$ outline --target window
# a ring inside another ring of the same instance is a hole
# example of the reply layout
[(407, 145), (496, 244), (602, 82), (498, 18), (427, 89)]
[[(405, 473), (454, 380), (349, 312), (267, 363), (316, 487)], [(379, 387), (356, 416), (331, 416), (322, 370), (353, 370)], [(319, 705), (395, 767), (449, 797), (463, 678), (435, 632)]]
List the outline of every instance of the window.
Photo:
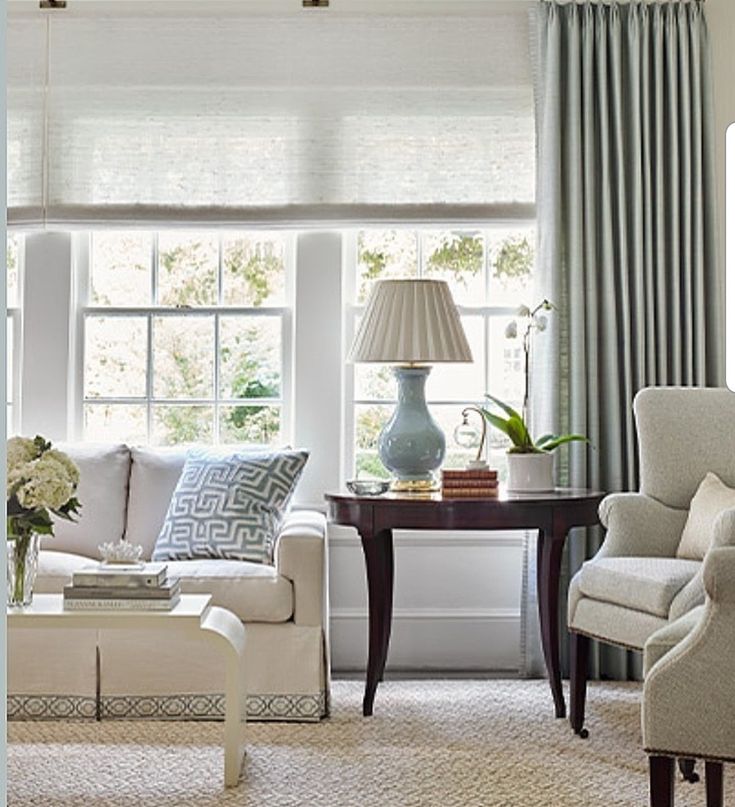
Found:
[(195, 443), (238, 443), (271, 444), (285, 441), (289, 433), (291, 299), (292, 251), (288, 236), (263, 232), (175, 231), (156, 232), (98, 231), (84, 238), (79, 250), (82, 331), (80, 435), (86, 440), (116, 440), (164, 445)]
[(21, 312), (21, 269), (23, 246), (22, 237), (8, 232), (6, 244), (6, 298), (7, 302), (6, 343), (6, 365), (7, 369), (6, 386), (6, 429), (8, 434), (14, 434), (18, 429), (20, 376)]
[[(505, 338), (505, 328), (521, 303), (528, 303), (534, 258), (534, 229), (531, 221), (483, 229), (431, 230), (363, 230), (352, 235), (348, 298), (354, 300), (348, 316), (348, 345), (355, 331), (372, 282), (383, 277), (430, 277), (447, 280), (458, 305), (475, 363), (435, 366), (427, 382), (427, 398), (433, 415), (447, 438), (447, 467), (462, 467), (475, 452), (454, 442), (454, 430), (461, 422), (461, 410), (468, 404), (483, 405), (486, 391), (518, 407), (523, 398), (523, 367), (521, 342)], [(348, 443), (347, 468), (362, 476), (388, 476), (377, 455), (377, 437), (395, 405), (395, 384), (388, 366), (356, 365), (348, 386), (348, 426), (353, 437)], [(488, 430), (488, 461), (504, 475), (506, 439), (494, 430)]]

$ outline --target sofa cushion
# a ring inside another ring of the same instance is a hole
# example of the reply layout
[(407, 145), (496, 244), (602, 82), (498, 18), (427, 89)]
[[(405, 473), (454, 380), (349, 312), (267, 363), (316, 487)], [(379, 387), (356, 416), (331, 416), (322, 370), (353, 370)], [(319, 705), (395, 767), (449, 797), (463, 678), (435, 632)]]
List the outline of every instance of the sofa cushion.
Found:
[[(244, 621), (279, 623), (288, 621), (293, 616), (293, 587), (291, 581), (279, 574), (274, 567), (258, 563), (227, 560), (168, 561), (168, 574), (172, 577), (180, 577), (182, 593), (212, 594), (213, 603), (232, 611)], [(70, 584), (73, 571), (97, 567), (97, 562), (81, 555), (47, 550), (42, 550), (39, 555), (39, 567), (37, 580), (34, 590), (39, 593), (61, 593), (64, 586)]]
[(34, 590), (38, 593), (61, 593), (64, 586), (70, 583), (73, 572), (81, 569), (97, 567), (98, 562), (82, 555), (50, 550), (42, 550), (39, 554), (38, 574)]
[(584, 564), (579, 574), (580, 590), (586, 597), (667, 618), (671, 603), (678, 592), (695, 576), (701, 565), (698, 561), (657, 557), (605, 557), (592, 560)]
[(165, 448), (131, 447), (131, 466), (127, 526), (125, 532), (125, 540), (143, 547), (143, 557), (150, 560), (156, 540), (161, 530), (172, 496), (187, 458), (188, 451), (184, 448)]
[(83, 506), (76, 522), (55, 519), (54, 536), (44, 537), (42, 543), (43, 548), (99, 559), (98, 546), (103, 543), (122, 540), (125, 528), (130, 468), (130, 455), (128, 447), (122, 444), (62, 443), (55, 446), (67, 454), (79, 466), (80, 476), (77, 497)]
[(677, 557), (690, 559), (703, 560), (714, 535), (714, 526), (717, 519), (724, 510), (735, 507), (735, 488), (727, 486), (715, 473), (708, 472), (698, 488), (691, 502), (688, 516), (677, 551)]
[(200, 560), (168, 561), (168, 572), (170, 576), (180, 577), (182, 593), (211, 593), (213, 598), (213, 604), (230, 610), (244, 621), (280, 623), (289, 620), (293, 613), (293, 588), (291, 582), (279, 574), (273, 566), (243, 561), (212, 559)]
[(269, 563), (272, 559), (272, 550), (298, 481), (308, 458), (306, 451), (280, 451), (275, 453), (255, 455), (237, 453), (226, 456), (190, 456), (187, 460), (175, 490), (152, 556), (155, 561), (200, 558), (218, 558)]

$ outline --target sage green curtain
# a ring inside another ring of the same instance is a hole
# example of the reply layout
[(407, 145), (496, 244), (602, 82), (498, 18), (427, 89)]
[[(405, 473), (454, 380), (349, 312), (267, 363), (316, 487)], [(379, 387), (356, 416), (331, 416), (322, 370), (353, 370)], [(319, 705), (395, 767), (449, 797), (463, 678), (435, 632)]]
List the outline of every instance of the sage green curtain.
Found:
[[(637, 489), (637, 451), (631, 404), (636, 391), (647, 385), (720, 385), (724, 383), (724, 278), (716, 253), (713, 116), (709, 48), (704, 6), (698, 2), (561, 3), (544, 0), (536, 7), (536, 86), (538, 153), (538, 271), (543, 291), (558, 307), (547, 339), (538, 339), (533, 371), (538, 428), (588, 434), (593, 447), (573, 446), (561, 460), (561, 483), (609, 491)], [(595, 652), (598, 676), (625, 678), (638, 675), (637, 659), (621, 650), (601, 646)], [(600, 532), (590, 531), (570, 541), (567, 572), (570, 577), (599, 546)]]

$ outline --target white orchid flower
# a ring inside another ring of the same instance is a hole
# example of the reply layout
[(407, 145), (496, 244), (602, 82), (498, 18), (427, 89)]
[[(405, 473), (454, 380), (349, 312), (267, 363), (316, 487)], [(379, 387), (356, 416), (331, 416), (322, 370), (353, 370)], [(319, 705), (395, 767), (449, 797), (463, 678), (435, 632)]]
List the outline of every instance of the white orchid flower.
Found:
[(514, 319), (513, 321), (509, 322), (505, 329), (505, 337), (509, 339), (513, 339), (517, 338), (518, 334), (518, 329), (517, 324)]
[(520, 305), (515, 314), (519, 317), (526, 317), (530, 316), (530, 310), (528, 306), (524, 305)]
[(545, 331), (547, 327), (547, 317), (542, 315), (537, 315), (534, 319), (535, 326), (539, 332)]

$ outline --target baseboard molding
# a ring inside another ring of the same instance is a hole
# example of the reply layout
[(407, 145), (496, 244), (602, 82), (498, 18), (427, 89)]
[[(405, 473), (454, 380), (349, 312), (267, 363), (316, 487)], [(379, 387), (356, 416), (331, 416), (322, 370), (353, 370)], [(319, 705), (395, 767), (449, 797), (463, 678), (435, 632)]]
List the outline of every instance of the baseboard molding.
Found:
[[(521, 614), (520, 609), (440, 609), (419, 608), (415, 609), (393, 609), (393, 621), (412, 620), (494, 622), (516, 622), (520, 624)], [(364, 609), (352, 608), (332, 608), (330, 615), (331, 621), (354, 620), (368, 621), (368, 615)]]
[[(393, 536), (394, 548), (443, 547), (459, 548), (480, 547), (486, 548), (507, 547), (522, 548), (526, 530), (508, 531), (476, 532), (426, 531), (411, 531), (395, 530)], [(330, 533), (329, 540), (330, 547), (360, 547), (360, 537), (355, 531), (350, 534), (341, 533), (344, 528), (340, 528), (341, 534)]]

